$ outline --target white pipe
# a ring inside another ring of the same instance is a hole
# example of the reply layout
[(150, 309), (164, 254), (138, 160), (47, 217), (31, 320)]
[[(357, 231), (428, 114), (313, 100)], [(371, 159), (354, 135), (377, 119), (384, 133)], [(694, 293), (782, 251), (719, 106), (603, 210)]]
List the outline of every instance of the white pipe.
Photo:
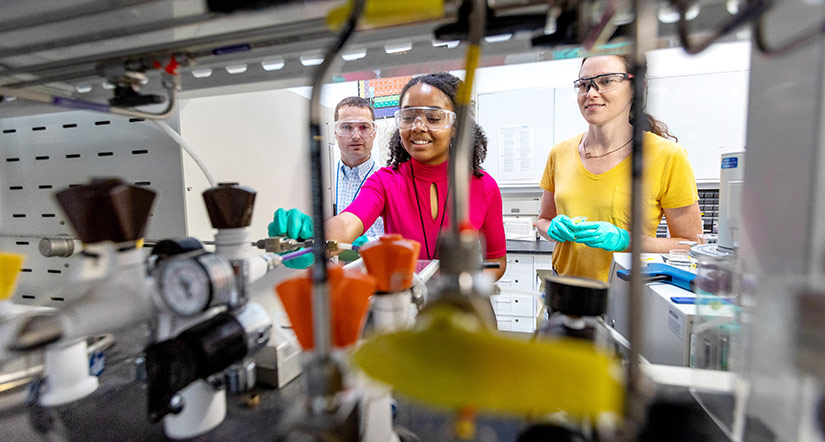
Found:
[(169, 126), (166, 122), (158, 120), (149, 120), (166, 133), (181, 146), (182, 149), (194, 160), (196, 164), (206, 177), (211, 187), (217, 187), (217, 182), (205, 164), (194, 150), (186, 142), (181, 135)]

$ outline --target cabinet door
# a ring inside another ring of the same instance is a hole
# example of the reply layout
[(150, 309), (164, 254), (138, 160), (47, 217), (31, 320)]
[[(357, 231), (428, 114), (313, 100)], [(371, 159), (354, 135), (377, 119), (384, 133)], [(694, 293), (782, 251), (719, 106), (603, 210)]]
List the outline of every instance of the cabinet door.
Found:
[(497, 326), (498, 330), (531, 333), (535, 331), (535, 320), (529, 317), (511, 316), (504, 315), (502, 316), (497, 316)]
[(507, 267), (504, 276), (516, 276), (532, 278), (533, 273), (534, 259), (533, 255), (519, 254), (507, 254)]
[(536, 313), (535, 306), (536, 302), (533, 296), (517, 294), (506, 294), (494, 295), (490, 297), (496, 315), (509, 315), (535, 317)]

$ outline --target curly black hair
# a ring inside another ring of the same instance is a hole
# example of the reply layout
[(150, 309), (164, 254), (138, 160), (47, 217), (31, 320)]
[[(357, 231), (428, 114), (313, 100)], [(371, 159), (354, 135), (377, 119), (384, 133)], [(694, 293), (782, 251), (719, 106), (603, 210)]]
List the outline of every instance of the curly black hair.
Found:
[[(444, 93), (450, 100), (454, 111), (457, 106), (457, 92), (462, 83), (460, 79), (446, 72), (437, 73), (424, 75), (412, 78), (404, 87), (401, 92), (399, 101), (403, 101), (403, 97), (412, 86), (422, 83), (435, 87)], [(473, 121), (474, 128), (473, 137), (473, 156), (472, 160), (473, 176), (482, 177), (482, 169), (481, 164), (487, 156), (487, 138), (482, 128)], [(393, 170), (397, 170), (400, 165), (412, 158), (402, 144), (399, 131), (397, 130), (392, 134), (389, 144), (389, 159), (388, 164)], [(451, 142), (450, 153), (454, 149)]]

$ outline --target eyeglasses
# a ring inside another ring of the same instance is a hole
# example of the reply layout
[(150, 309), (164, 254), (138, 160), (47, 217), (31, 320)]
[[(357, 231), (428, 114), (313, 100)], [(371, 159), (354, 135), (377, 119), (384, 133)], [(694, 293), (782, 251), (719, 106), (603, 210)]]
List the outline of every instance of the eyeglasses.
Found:
[(374, 121), (362, 121), (342, 120), (340, 121), (336, 121), (334, 125), (334, 131), (336, 135), (343, 137), (351, 137), (356, 131), (360, 132), (361, 136), (370, 136), (376, 133), (376, 127)]
[(410, 130), (419, 120), (426, 127), (431, 130), (441, 130), (450, 128), (455, 120), (456, 116), (454, 112), (445, 109), (426, 107), (411, 107), (401, 109), (395, 112), (395, 118), (398, 128), (402, 130)]
[(606, 73), (595, 76), (580, 78), (573, 83), (574, 88), (580, 96), (588, 93), (591, 86), (598, 92), (606, 92), (614, 89), (620, 85), (625, 80), (634, 78), (634, 74), (622, 73)]

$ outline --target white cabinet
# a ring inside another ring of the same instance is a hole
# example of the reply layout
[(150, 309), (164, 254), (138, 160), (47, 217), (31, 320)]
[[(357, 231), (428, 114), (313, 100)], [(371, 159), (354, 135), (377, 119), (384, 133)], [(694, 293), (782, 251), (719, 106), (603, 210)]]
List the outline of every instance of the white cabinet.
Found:
[(501, 287), (501, 294), (492, 296), (491, 300), (496, 316), (498, 329), (502, 330), (532, 333), (536, 328), (536, 320), (542, 300), (538, 291), (540, 283), (535, 272), (540, 269), (551, 269), (551, 254), (521, 254), (511, 253), (506, 256), (507, 266), (504, 274), (497, 284)]
[(535, 277), (534, 268), (534, 255), (511, 254), (507, 254), (507, 267), (505, 273), (498, 282), (499, 286), (505, 288), (513, 288), (519, 290), (531, 291), (535, 289), (534, 281)]

